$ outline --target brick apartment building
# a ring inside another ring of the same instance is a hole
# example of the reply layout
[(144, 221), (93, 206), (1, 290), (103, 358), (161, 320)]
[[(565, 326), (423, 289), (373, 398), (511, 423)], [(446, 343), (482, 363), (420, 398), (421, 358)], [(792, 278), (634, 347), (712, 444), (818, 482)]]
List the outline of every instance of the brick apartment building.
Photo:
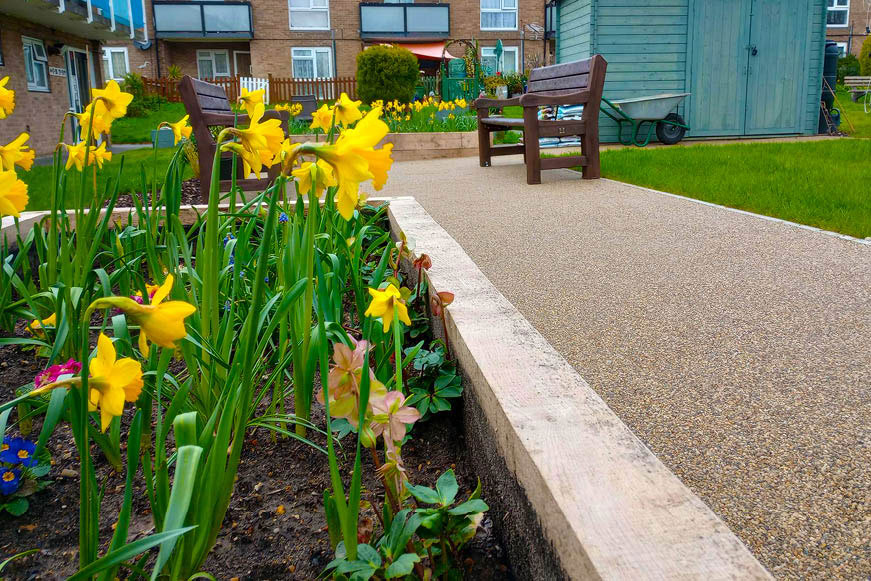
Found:
[(166, 76), (169, 65), (178, 65), (182, 73), (203, 78), (229, 76), (323, 78), (354, 76), (356, 69), (356, 55), (367, 46), (380, 43), (399, 43), (416, 53), (424, 70), (434, 72), (446, 41), (450, 39), (466, 39), (479, 41), (485, 68), (495, 68), (494, 46), (501, 39), (504, 48), (501, 69), (507, 73), (531, 68), (544, 63), (547, 53), (552, 61), (552, 41), (545, 40), (545, 0), (451, 0), (447, 2), (360, 2), (352, 0), (298, 0), (202, 1), (146, 0), (146, 8), (149, 43), (112, 42), (105, 49), (106, 76), (120, 79), (128, 70), (150, 77)]
[(868, 35), (871, 28), (871, 0), (827, 0), (827, 39), (837, 42), (842, 54), (850, 53), (859, 56), (862, 45)]
[[(101, 42), (110, 39), (121, 39), (144, 34), (142, 27), (143, 6), (141, 1), (115, 0), (0, 0), (0, 78), (11, 77), (7, 87), (15, 91), (16, 103), (15, 113), (0, 122), (0, 143), (7, 143), (23, 132), (31, 133), (31, 147), (39, 154), (50, 153), (58, 141), (61, 119), (70, 109), (80, 113), (90, 100), (90, 88), (103, 86)], [(67, 136), (73, 135), (68, 125)]]

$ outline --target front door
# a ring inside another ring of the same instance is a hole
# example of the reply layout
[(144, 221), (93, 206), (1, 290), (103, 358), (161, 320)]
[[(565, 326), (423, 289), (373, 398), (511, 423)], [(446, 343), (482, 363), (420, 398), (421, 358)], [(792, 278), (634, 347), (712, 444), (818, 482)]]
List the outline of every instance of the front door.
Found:
[(688, 104), (689, 122), (693, 136), (717, 136), (797, 133), (801, 131), (802, 102), (806, 85), (804, 68), (808, 18), (808, 0), (693, 0), (692, 23), (690, 100)]
[(801, 103), (805, 92), (804, 51), (808, 22), (808, 0), (753, 0), (749, 59), (745, 134), (799, 133), (801, 129)]
[[(67, 72), (67, 77), (70, 105), (70, 110), (77, 113), (81, 113), (90, 100), (89, 88), (90, 88), (88, 60), (86, 52), (78, 49), (66, 48), (65, 61)], [(78, 139), (79, 128), (77, 119), (72, 119), (74, 136)]]
[(234, 51), (234, 64), (236, 77), (237, 76), (251, 77), (251, 53), (247, 51)]

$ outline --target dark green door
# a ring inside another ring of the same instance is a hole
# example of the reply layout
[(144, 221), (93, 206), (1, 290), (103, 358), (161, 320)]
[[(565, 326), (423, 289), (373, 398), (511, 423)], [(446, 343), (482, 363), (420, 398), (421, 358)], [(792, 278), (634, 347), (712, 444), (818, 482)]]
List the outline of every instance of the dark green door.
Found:
[(808, 20), (808, 0), (692, 0), (691, 65), (690, 98), (688, 109), (692, 137), (792, 133), (801, 132), (801, 104), (805, 86), (804, 67)]
[(692, 136), (709, 136), (740, 135), (744, 133), (745, 104), (747, 84), (747, 46), (749, 42), (750, 26), (749, 19), (751, 0), (694, 0), (692, 17), (693, 27), (691, 53), (692, 68), (690, 88), (689, 121)]
[(805, 54), (808, 20), (808, 0), (753, 0), (751, 25), (745, 130), (745, 134), (799, 133), (801, 128), (801, 104), (803, 100), (805, 85)]

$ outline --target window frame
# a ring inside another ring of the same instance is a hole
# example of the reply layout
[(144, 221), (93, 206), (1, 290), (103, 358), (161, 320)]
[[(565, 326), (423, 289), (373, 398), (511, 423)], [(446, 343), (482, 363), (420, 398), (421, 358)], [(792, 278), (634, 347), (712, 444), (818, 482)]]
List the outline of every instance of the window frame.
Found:
[[(196, 51), (197, 69), (197, 78), (229, 78), (233, 77), (230, 59), (229, 49), (199, 49)], [(201, 75), (200, 64), (200, 59), (207, 60), (202, 55), (206, 53), (210, 54), (209, 58), (212, 63), (212, 67), (214, 75), (211, 77), (204, 77)], [(225, 53), (227, 60), (227, 70), (226, 74), (217, 74), (214, 57), (216, 53)]]
[[(518, 46), (503, 46), (502, 63), (502, 74), (515, 74), (520, 71), (519, 54), (520, 50)], [(507, 73), (504, 71), (505, 65), (505, 57), (507, 52), (514, 52), (514, 73)], [(495, 58), (495, 46), (481, 46), (481, 53), (482, 67), (483, 65), (483, 60), (485, 57), (491, 57)], [(492, 54), (485, 54), (485, 51)], [(498, 69), (498, 62), (497, 67)]]
[(837, 47), (841, 50), (839, 59), (845, 57), (848, 53), (848, 43), (844, 42), (836, 42)]
[[(289, 30), (295, 31), (330, 30), (331, 15), (330, 14), (330, 4), (329, 0), (323, 0), (327, 3), (325, 7), (315, 7), (313, 3), (317, 0), (309, 0), (309, 8), (295, 8), (291, 6), (292, 0), (288, 0)], [(308, 13), (315, 12), (325, 12), (327, 17), (326, 25), (322, 27), (294, 26), (293, 17), (293, 12), (304, 12)]]
[[(483, 8), (483, 1), (479, 2), (479, 10), (480, 14), (479, 23), (479, 27), (481, 31), (503, 31), (518, 30), (519, 22), (519, 5), (518, 0), (500, 0), (500, 9)], [(483, 15), (486, 13), (503, 13), (505, 12), (513, 12), (515, 15), (515, 23), (514, 27), (483, 27)], [(505, 8), (505, 2), (514, 2), (514, 8)]]
[[(291, 48), (291, 76), (295, 79), (331, 79), (335, 77), (332, 49), (331, 47), (317, 46), (296, 46)], [(303, 59), (307, 57), (295, 57), (295, 50), (308, 50), (312, 51), (311, 58), (313, 65), (313, 69), (316, 73), (314, 77), (298, 77), (294, 69), (294, 62), (295, 58)], [(325, 52), (328, 56), (329, 70), (329, 76), (318, 75), (316, 52)]]
[(111, 52), (123, 52), (127, 72), (125, 75), (130, 72), (129, 54), (127, 48), (128, 47), (110, 46), (104, 46), (102, 49), (102, 59), (108, 62), (107, 70), (111, 73), (108, 79), (103, 79), (105, 83), (109, 80), (114, 80), (119, 81), (123, 80), (124, 75), (118, 76), (115, 73), (113, 62), (111, 56)]
[[(827, 3), (826, 24), (827, 28), (846, 28), (849, 26), (850, 16), (850, 0), (832, 0), (836, 5), (834, 6), (828, 6), (828, 1)], [(828, 15), (833, 12), (841, 12), (845, 13), (845, 20), (843, 24), (828, 24)], [(842, 6), (837, 5), (838, 1), (843, 1), (847, 3)]]
[[(44, 87), (28, 80), (26, 84), (28, 91), (39, 92), (50, 92), (49, 69), (48, 58), (44, 41), (33, 37), (21, 36), (22, 44), (22, 55), (24, 58), (25, 74), (29, 67), (26, 56), (24, 56), (24, 51), (25, 47), (30, 46), (31, 60), (32, 64), (40, 63), (44, 70), (45, 85)], [(42, 51), (42, 57), (36, 54), (34, 47), (39, 47)], [(31, 72), (31, 75), (35, 80), (36, 76)]]

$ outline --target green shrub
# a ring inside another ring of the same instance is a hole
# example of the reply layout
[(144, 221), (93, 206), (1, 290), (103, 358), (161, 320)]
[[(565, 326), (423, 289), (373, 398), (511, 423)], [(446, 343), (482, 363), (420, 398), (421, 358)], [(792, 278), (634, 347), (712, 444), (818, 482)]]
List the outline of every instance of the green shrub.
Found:
[(525, 76), (519, 73), (511, 73), (503, 76), (504, 79), (510, 94), (521, 93), (522, 94), (525, 80)]
[(405, 48), (378, 45), (368, 48), (357, 55), (357, 72), (358, 96), (365, 104), (381, 99), (385, 101), (398, 100), (403, 103), (412, 102), (419, 74), (418, 62), (415, 56)]
[(861, 69), (861, 75), (867, 76), (871, 76), (871, 35), (865, 37), (865, 39), (862, 46), (859, 58)]
[(485, 91), (488, 96), (494, 96), (498, 86), (505, 86), (509, 84), (504, 77), (500, 74), (496, 75), (492, 75), (484, 78), (484, 85)]
[(133, 95), (133, 101), (128, 105), (127, 117), (146, 117), (150, 112), (158, 110), (160, 106), (168, 102), (166, 98), (156, 95), (147, 95), (145, 89), (144, 81), (140, 75), (136, 73), (128, 73), (124, 78), (121, 84), (122, 90)]
[(858, 58), (852, 54), (848, 54), (838, 60), (837, 75), (837, 82), (842, 85), (846, 76), (857, 76), (861, 74), (860, 64)]

